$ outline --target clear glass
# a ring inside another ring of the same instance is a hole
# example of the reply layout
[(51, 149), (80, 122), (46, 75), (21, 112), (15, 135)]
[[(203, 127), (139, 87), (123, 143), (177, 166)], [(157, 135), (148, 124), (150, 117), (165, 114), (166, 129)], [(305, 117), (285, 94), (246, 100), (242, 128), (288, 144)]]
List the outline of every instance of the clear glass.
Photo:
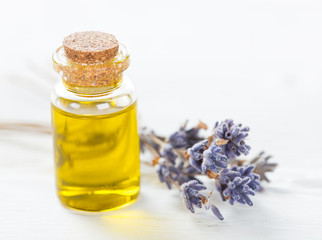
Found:
[[(69, 82), (61, 73), (62, 79), (56, 86), (51, 96), (52, 110), (52, 124), (54, 144), (54, 153), (56, 173), (56, 181), (58, 197), (63, 205), (75, 209), (89, 211), (105, 211), (119, 208), (132, 202), (138, 197), (140, 182), (139, 139), (137, 126), (136, 99), (134, 88), (130, 80), (119, 73), (117, 84), (103, 88), (97, 88), (93, 86), (70, 88)], [(54, 59), (54, 65), (60, 65)], [(64, 72), (64, 68), (58, 70)]]

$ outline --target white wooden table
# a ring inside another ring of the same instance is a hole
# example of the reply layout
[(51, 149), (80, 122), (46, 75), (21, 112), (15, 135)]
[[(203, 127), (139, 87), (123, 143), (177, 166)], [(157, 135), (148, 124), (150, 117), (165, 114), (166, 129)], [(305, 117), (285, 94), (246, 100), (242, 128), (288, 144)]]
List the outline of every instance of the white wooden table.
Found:
[(103, 214), (80, 214), (63, 208), (56, 197), (51, 139), (49, 135), (4, 131), (0, 131), (0, 239), (203, 239), (322, 239), (322, 161), (321, 157), (322, 115), (322, 37), (321, 33), (322, 5), (320, 1), (305, 1), (277, 0), (266, 2), (228, 1), (182, 2), (163, 1), (155, 4), (149, 1), (95, 2), (96, 6), (86, 1), (38, 1), (19, 1), (19, 9), (16, 3), (6, 2), (0, 17), (2, 31), (0, 63), (0, 122), (30, 122), (50, 124), (49, 95), (56, 76), (50, 67), (50, 54), (59, 44), (63, 36), (73, 31), (95, 29), (115, 33), (128, 47), (132, 55), (132, 66), (127, 72), (137, 86), (142, 124), (149, 126), (162, 134), (168, 134), (176, 129), (185, 119), (202, 120), (210, 124), (231, 117), (252, 127), (249, 142), (253, 147), (251, 157), (263, 149), (274, 156), (273, 161), (280, 163), (276, 171), (268, 176), (272, 182), (264, 185), (266, 190), (252, 198), (254, 203), (253, 207), (230, 205), (217, 199), (217, 204), (226, 220), (220, 221), (210, 214), (203, 211), (192, 214), (186, 210), (176, 189), (169, 191), (158, 180), (153, 170), (142, 164), (142, 182), (140, 198), (133, 204), (123, 209)]

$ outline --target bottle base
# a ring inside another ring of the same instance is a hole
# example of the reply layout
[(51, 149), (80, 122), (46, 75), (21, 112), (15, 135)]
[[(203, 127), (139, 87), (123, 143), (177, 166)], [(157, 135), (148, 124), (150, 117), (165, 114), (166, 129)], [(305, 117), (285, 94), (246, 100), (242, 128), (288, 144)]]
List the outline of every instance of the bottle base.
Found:
[(110, 211), (122, 208), (129, 205), (134, 202), (137, 198), (139, 194), (139, 186), (131, 189), (126, 190), (95, 190), (87, 191), (82, 188), (82, 191), (58, 190), (58, 197), (62, 205), (67, 208), (79, 211), (92, 212), (103, 212)]

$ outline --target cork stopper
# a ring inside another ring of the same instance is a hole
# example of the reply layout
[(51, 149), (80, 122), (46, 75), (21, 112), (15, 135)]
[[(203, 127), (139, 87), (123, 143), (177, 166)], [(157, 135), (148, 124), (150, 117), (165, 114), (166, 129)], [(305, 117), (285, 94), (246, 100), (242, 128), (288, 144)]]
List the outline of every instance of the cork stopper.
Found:
[(97, 31), (86, 31), (84, 32), (77, 32), (65, 37), (63, 41), (63, 45), (67, 58), (77, 63), (94, 64), (108, 61), (112, 59), (117, 55), (119, 48), (119, 44), (116, 38), (111, 34), (106, 33)]

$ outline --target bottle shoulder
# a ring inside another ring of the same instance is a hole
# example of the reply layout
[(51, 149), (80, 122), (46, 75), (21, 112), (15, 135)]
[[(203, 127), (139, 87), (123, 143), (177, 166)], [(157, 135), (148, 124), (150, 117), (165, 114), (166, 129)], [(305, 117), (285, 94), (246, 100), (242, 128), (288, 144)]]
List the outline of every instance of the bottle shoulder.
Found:
[(124, 76), (122, 83), (118, 88), (104, 95), (94, 96), (81, 96), (77, 94), (71, 92), (66, 89), (61, 81), (55, 86), (54, 90), (51, 95), (51, 102), (52, 106), (59, 110), (70, 114), (83, 115), (100, 115), (113, 114), (123, 110), (131, 106), (136, 103), (136, 96), (135, 89), (130, 79)]

